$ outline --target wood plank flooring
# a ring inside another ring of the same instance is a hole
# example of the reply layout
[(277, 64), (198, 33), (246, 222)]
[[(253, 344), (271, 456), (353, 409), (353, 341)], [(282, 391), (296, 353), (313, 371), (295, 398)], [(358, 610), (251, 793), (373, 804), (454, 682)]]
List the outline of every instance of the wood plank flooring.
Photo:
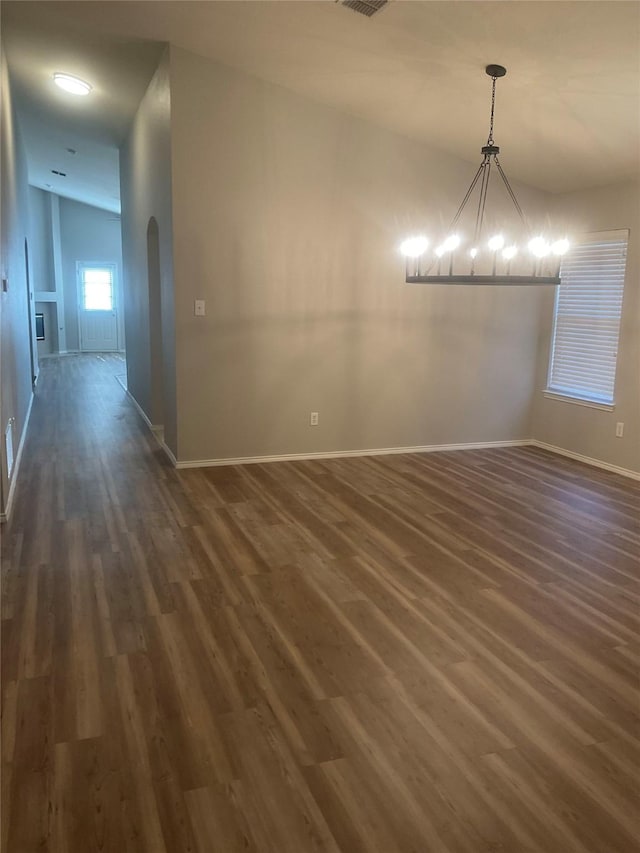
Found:
[(2, 531), (2, 849), (8, 853), (319, 853), (631, 853), (639, 850), (640, 484), (531, 448), (357, 458), (176, 471), (169, 466), (114, 377), (125, 365), (115, 357), (73, 356), (44, 363), (12, 520)]

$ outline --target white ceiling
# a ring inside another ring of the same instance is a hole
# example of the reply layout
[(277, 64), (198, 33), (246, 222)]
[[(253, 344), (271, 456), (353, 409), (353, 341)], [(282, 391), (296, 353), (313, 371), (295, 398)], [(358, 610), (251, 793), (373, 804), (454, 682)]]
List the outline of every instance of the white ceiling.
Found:
[[(87, 27), (55, 3), (3, 2), (0, 8), (2, 16), (2, 39), (8, 61), (14, 97), (27, 150), (30, 183), (56, 193), (117, 212), (120, 208), (118, 149), (156, 66), (162, 47), (155, 42), (142, 42), (134, 38), (105, 37), (100, 33), (98, 4), (93, 24)], [(56, 71), (67, 71), (91, 82), (94, 88), (88, 97), (79, 97), (63, 92), (53, 83), (52, 74)], [(53, 169), (66, 173), (66, 178), (52, 174)]]
[[(499, 82), (495, 139), (502, 149), (502, 163), (510, 177), (554, 193), (638, 178), (640, 143), (640, 2), (607, 0), (484, 2), (480, 0), (394, 0), (370, 20), (328, 0), (217, 0), (213, 2), (82, 2), (6, 2), (2, 3), (3, 37), (27, 141), (31, 182), (115, 210), (118, 196), (116, 151), (157, 62), (162, 42), (169, 42), (261, 77), (476, 163), (487, 133), (490, 85), (483, 68), (489, 61), (507, 66), (507, 77)], [(94, 92), (80, 102), (55, 91), (50, 78), (54, 70), (67, 70), (94, 83)], [(67, 179), (50, 175), (53, 167), (67, 172)]]

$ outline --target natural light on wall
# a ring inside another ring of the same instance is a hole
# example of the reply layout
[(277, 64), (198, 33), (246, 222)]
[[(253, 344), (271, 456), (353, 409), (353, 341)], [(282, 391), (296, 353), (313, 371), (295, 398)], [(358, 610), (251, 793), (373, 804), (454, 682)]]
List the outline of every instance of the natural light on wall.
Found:
[(585, 235), (571, 250), (562, 262), (561, 276), (562, 282), (557, 290), (547, 392), (548, 396), (557, 396), (609, 408), (613, 407), (619, 335), (622, 307), (628, 236), (628, 230), (602, 232)]

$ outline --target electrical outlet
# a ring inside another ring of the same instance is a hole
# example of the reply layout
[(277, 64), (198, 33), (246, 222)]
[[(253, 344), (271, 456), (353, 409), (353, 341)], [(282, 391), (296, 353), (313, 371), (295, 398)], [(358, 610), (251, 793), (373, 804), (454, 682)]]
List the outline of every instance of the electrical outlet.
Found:
[(194, 300), (194, 316), (205, 316), (205, 300)]
[(310, 415), (310, 426), (314, 426), (318, 425), (318, 419), (319, 417), (318, 412), (311, 412)]
[(616, 425), (616, 437), (621, 438), (623, 437), (624, 429), (624, 423), (619, 421)]

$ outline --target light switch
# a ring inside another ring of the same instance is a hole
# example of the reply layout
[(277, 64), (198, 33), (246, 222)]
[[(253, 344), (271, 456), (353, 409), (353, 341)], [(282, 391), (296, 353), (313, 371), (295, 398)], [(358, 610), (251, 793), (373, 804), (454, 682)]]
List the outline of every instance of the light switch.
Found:
[(205, 316), (205, 300), (195, 300), (194, 305), (194, 312), (195, 316)]

